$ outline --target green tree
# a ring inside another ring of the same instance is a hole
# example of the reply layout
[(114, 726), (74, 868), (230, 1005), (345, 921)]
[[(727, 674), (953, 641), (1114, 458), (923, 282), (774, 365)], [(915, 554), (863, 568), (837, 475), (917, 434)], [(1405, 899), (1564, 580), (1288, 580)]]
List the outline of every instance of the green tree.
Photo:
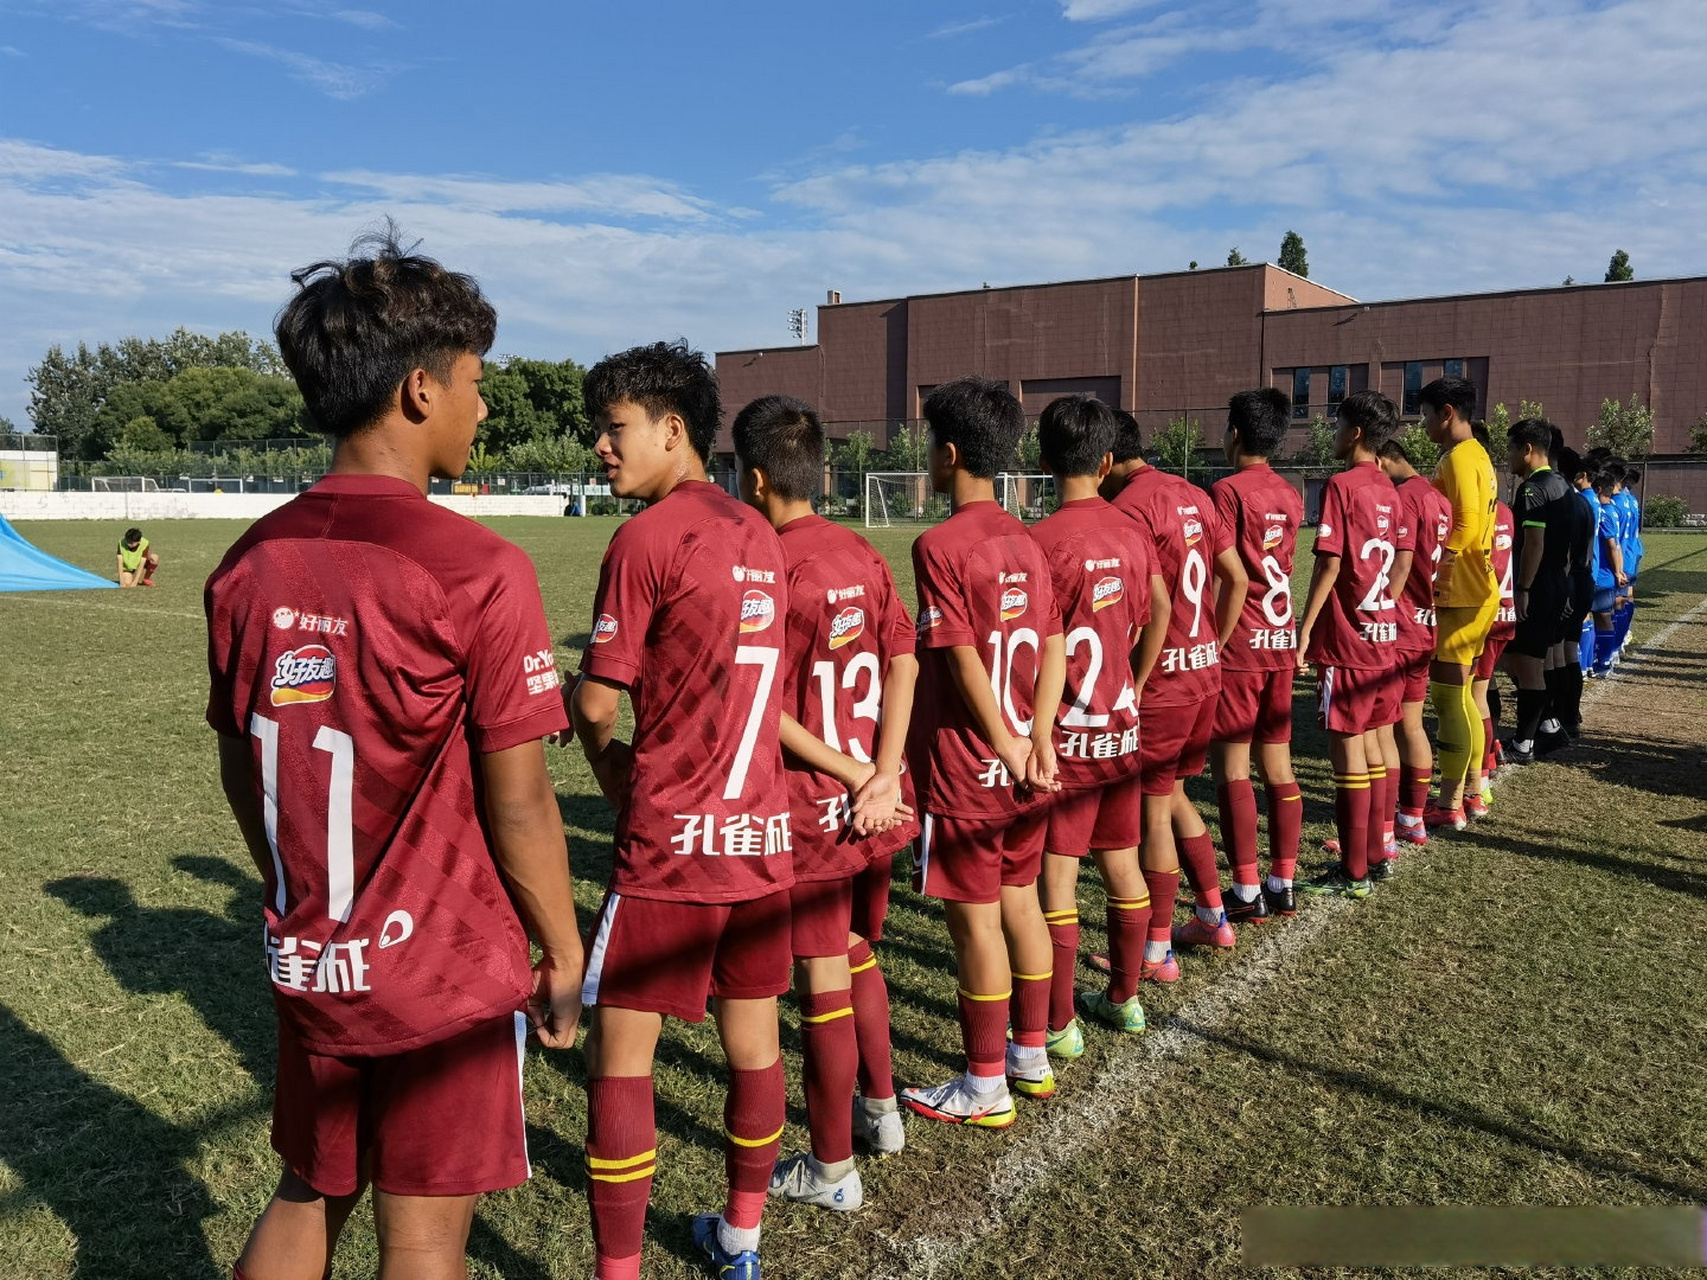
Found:
[(481, 391), (489, 410), (477, 439), (496, 451), (506, 451), (529, 441), (554, 439), (566, 436), (590, 447), (592, 435), (583, 394), (584, 369), (573, 360), (549, 361), (507, 356), (488, 364)]
[(1247, 261), (1236, 245), (1229, 250), (1226, 261), (1226, 265), (1230, 267), (1247, 265)]
[(11, 434), (16, 433), (17, 429), (12, 421), (3, 415), (0, 415), (0, 434)]
[(873, 459), (876, 454), (874, 434), (861, 428), (849, 432), (845, 439), (833, 443), (831, 447), (832, 466), (836, 469), (858, 475), (863, 493), (863, 476), (871, 469)]
[(141, 451), (162, 451), (172, 449), (175, 442), (157, 423), (153, 417), (140, 415), (127, 422), (118, 433), (118, 444), (126, 449)]
[(1016, 452), (1016, 459), (1019, 469), (1023, 472), (1035, 472), (1041, 469), (1041, 450), (1039, 425), (1031, 422), (1019, 440)]
[(1590, 447), (1607, 447), (1616, 455), (1628, 459), (1644, 458), (1652, 449), (1654, 430), (1654, 415), (1652, 410), (1642, 405), (1633, 393), (1627, 405), (1611, 398), (1603, 401), (1595, 423), (1587, 431), (1587, 442)]
[(489, 474), (502, 469), (505, 461), (503, 455), (489, 451), (485, 445), (477, 442), (473, 447), (468, 458), (466, 471), (477, 474)]
[(1691, 429), (1689, 440), (1688, 453), (1696, 455), (1707, 455), (1707, 410), (1700, 417)]
[(928, 428), (924, 422), (905, 424), (892, 437), (888, 446), (880, 456), (882, 469), (901, 471), (923, 471), (927, 469), (930, 445)]
[(1279, 253), (1278, 266), (1299, 276), (1308, 278), (1309, 273), (1305, 245), (1302, 237), (1295, 231), (1289, 230), (1284, 234)]
[(1170, 470), (1187, 473), (1197, 460), (1197, 453), (1204, 445), (1204, 436), (1198, 419), (1172, 418), (1166, 426), (1154, 433), (1151, 442), (1151, 449), (1163, 467)]
[(1310, 468), (1334, 467), (1337, 462), (1334, 451), (1333, 442), (1335, 427), (1319, 412), (1309, 421), (1305, 442), (1289, 460), (1295, 466)]
[[(1488, 414), (1484, 424), (1489, 434), (1488, 449), (1490, 457), (1497, 466), (1502, 464), (1508, 451), (1509, 431), (1512, 419), (1504, 403), (1500, 402), (1494, 405)], [(1520, 406), (1519, 420), (1528, 416)]]
[(1619, 249), (1612, 255), (1604, 278), (1604, 282), (1623, 282), (1633, 280), (1634, 276), (1628, 253), (1624, 249)]
[(591, 449), (571, 436), (562, 436), (528, 440), (507, 449), (503, 453), (504, 467), (517, 471), (563, 474), (590, 474), (601, 470), (601, 465)]
[[(1424, 475), (1432, 475), (1438, 463), (1440, 454), (1439, 448), (1429, 437), (1425, 428), (1419, 422), (1410, 425), (1397, 436), (1397, 440), (1405, 449), (1417, 470)], [(1490, 450), (1490, 456), (1499, 457)]]

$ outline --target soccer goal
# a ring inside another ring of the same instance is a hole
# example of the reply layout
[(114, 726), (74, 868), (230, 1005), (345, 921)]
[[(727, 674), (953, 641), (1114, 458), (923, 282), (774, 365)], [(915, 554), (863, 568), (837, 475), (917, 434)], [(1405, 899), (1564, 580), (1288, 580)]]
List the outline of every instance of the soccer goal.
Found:
[(999, 500), (1008, 511), (1027, 523), (1040, 520), (1053, 511), (1058, 504), (1055, 500), (1055, 482), (1053, 476), (1045, 474), (1003, 473), (998, 476), (997, 495)]
[(160, 492), (160, 486), (155, 479), (141, 476), (90, 476), (91, 492)]
[(898, 523), (918, 523), (939, 520), (947, 515), (946, 501), (932, 492), (928, 472), (867, 472), (866, 480), (864, 523), (867, 528), (878, 527), (886, 528)]
[(245, 493), (245, 482), (243, 478), (229, 477), (190, 477), (185, 480), (189, 493)]

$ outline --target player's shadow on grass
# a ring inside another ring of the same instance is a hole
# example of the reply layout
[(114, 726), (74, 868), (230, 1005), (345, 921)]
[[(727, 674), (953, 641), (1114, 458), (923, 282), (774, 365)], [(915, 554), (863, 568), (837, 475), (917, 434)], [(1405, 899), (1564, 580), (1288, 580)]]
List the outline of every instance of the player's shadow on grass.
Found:
[(1478, 833), (1473, 827), (1455, 835), (1457, 841), (1480, 846), (1494, 852), (1547, 861), (1576, 863), (1615, 876), (1635, 880), (1646, 886), (1707, 899), (1707, 875), (1667, 866), (1657, 862), (1636, 857), (1625, 857), (1606, 852), (1552, 845), (1502, 832)]
[(1383, 1102), (1550, 1155), (1603, 1177), (1628, 1179), (1673, 1198), (1689, 1203), (1701, 1203), (1707, 1196), (1707, 1182), (1684, 1183), (1652, 1173), (1613, 1153), (1596, 1151), (1471, 1107), (1408, 1091), (1393, 1082), (1362, 1071), (1325, 1066), (1229, 1032), (1200, 1027), (1189, 1022), (1175, 1020), (1174, 1026), (1202, 1040), (1249, 1056), (1269, 1066), (1313, 1077), (1337, 1088), (1360, 1093)]
[[(49, 1041), (0, 1004), (0, 1158), (21, 1183), (20, 1198), (47, 1206), (65, 1225), (75, 1240), (77, 1276), (98, 1280), (168, 1276), (198, 1280), (226, 1276), (208, 1252), (201, 1225), (217, 1211), (207, 1187), (185, 1170), (199, 1155), (197, 1136), (168, 1122), (69, 1063)], [(0, 1263), (12, 1247), (0, 1246)]]
[[(181, 993), (205, 1024), (231, 1046), (252, 1078), (266, 1086), (274, 1077), (274, 1015), (257, 944), (257, 929), (228, 915), (196, 908), (141, 906), (125, 883), (109, 877), (73, 876), (48, 883), (45, 890), (98, 924), (91, 936), (91, 946), (123, 988), (138, 995)], [(223, 860), (209, 857), (180, 856), (173, 866), (205, 881), (230, 888), (235, 896), (259, 896), (259, 881)]]
[(1553, 758), (1557, 763), (1581, 770), (1603, 783), (1699, 801), (1707, 801), (1707, 776), (1703, 770), (1701, 745), (1677, 746), (1620, 734), (1589, 732), (1580, 743)]

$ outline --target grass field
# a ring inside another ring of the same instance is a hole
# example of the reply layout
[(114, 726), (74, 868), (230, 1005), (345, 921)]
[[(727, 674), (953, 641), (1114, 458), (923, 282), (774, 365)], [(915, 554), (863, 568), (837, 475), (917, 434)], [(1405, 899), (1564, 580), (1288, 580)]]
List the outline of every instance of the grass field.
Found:
[[(1707, 899), (1706, 659), (1707, 540), (1686, 535), (1650, 536), (1637, 642), (1684, 618), (1624, 674), (1594, 690), (1585, 747), (1502, 781), (1492, 818), (1407, 857), (1401, 877), (1368, 900), (1246, 930), (1235, 955), (1187, 961), (1180, 985), (1146, 992), (1154, 1034), (1136, 1042), (1091, 1034), (1091, 1053), (1062, 1072), (1062, 1093), (999, 1134), (909, 1123), (905, 1154), (865, 1168), (867, 1209), (843, 1218), (786, 1206), (766, 1214), (765, 1267), (774, 1277), (1230, 1275), (1238, 1266), (1238, 1211), (1249, 1204), (1707, 1204), (1707, 1004), (1701, 999)], [(267, 1139), (273, 1027), (257, 939), (257, 882), (218, 792), (205, 698), (200, 586), (241, 526), (204, 520), (148, 527), (166, 562), (156, 591), (0, 595), (0, 1277), (223, 1277), (277, 1174)], [(477, 1275), (537, 1280), (591, 1273), (583, 1171), (584, 1077), (578, 1052), (532, 1053), (526, 1074), (534, 1180), (483, 1203), (471, 1247)], [(659, 1051), (660, 1162), (648, 1231), (648, 1275), (700, 1274), (687, 1226), (721, 1186), (719, 1056), (710, 1026), (672, 1025)], [(933, 1082), (958, 1068), (951, 953), (938, 909), (899, 887), (883, 957), (893, 993), (897, 1073), (902, 1083)], [(615, 522), (515, 518), (490, 522), (535, 557), (562, 662), (585, 636), (599, 555)], [(552, 752), (584, 924), (598, 905), (612, 823), (577, 753)], [(106, 573), (116, 529), (91, 523), (24, 523), (19, 530), (45, 550)], [(1332, 820), (1323, 744), (1301, 708), (1297, 746), (1312, 848)], [(337, 1274), (372, 1275), (374, 1255), (368, 1218), (347, 1231)], [(802, 1144), (795, 1017), (787, 1011), (784, 1038), (791, 1074), (790, 1150)], [(909, 530), (878, 532), (910, 598)], [(1100, 947), (1101, 896), (1087, 880), (1082, 897), (1087, 948)]]

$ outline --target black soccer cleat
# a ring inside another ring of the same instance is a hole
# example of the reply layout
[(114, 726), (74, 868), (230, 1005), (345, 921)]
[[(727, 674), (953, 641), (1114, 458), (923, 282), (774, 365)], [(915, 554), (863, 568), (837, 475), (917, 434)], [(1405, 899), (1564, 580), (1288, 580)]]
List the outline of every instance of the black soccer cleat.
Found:
[(1234, 893), (1230, 892), (1224, 896), (1224, 910), (1227, 920), (1234, 924), (1256, 923), (1268, 920), (1271, 915), (1270, 907), (1260, 889), (1257, 896), (1250, 902), (1243, 901)]
[(1535, 754), (1540, 757), (1546, 757), (1562, 749), (1570, 747), (1574, 741), (1568, 733), (1562, 731), (1555, 733), (1541, 733), (1536, 741)]
[(1506, 744), (1503, 754), (1503, 763), (1513, 765), (1526, 765), (1534, 763), (1538, 758), (1535, 749), (1525, 750), (1513, 741)]
[(1286, 887), (1278, 891), (1271, 891), (1266, 884), (1262, 887), (1261, 897), (1271, 917), (1289, 918), (1295, 916), (1297, 911), (1293, 887)]

